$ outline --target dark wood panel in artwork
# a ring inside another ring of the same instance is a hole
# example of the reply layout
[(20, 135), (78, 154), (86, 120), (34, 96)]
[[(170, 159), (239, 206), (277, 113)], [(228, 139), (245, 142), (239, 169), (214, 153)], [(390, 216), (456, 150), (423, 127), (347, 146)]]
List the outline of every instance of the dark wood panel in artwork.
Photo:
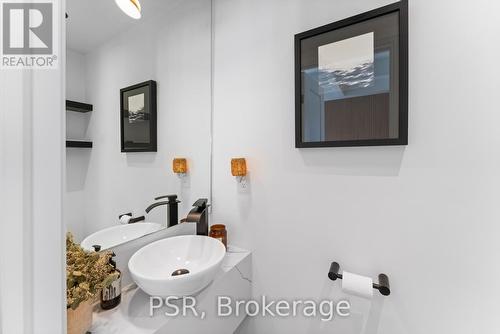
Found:
[(389, 139), (389, 93), (379, 94), (325, 102), (325, 141), (331, 141), (356, 140), (379, 139)]

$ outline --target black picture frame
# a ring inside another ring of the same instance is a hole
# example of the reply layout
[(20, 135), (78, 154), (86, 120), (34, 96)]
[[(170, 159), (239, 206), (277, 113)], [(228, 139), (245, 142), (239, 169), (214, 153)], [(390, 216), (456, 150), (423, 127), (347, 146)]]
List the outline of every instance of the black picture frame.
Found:
[[(336, 147), (369, 146), (408, 145), (408, 4), (407, 0), (403, 0), (398, 2), (354, 16), (320, 27), (307, 31), (295, 35), (295, 148)], [(399, 46), (398, 50), (399, 60), (399, 86), (398, 90), (399, 98), (398, 134), (397, 138), (350, 140), (320, 141), (303, 141), (303, 121), (302, 106), (303, 101), (302, 88), (302, 40), (313, 37), (346, 27), (378, 18), (393, 13), (398, 13), (399, 19)]]
[[(121, 152), (157, 152), (157, 85), (155, 81), (151, 80), (120, 89), (120, 121), (121, 143)], [(144, 109), (142, 112), (134, 113), (134, 118), (132, 122), (130, 110), (128, 104), (131, 97), (139, 96), (142, 95), (142, 105)], [(133, 134), (136, 139), (131, 138)], [(136, 140), (138, 136), (141, 140)]]

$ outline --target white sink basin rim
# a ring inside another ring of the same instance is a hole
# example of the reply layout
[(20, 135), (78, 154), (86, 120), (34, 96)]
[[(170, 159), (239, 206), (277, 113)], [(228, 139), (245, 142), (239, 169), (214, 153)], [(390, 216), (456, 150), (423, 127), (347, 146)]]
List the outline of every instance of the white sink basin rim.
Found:
[(157, 231), (163, 228), (162, 224), (145, 222), (138, 222), (138, 223), (123, 225), (118, 225), (98, 231), (86, 237), (81, 243), (81, 247), (88, 251), (94, 250), (93, 246), (97, 245), (101, 246), (101, 250), (105, 250), (110, 248), (141, 237)]
[(149, 295), (163, 297), (174, 296), (178, 297), (194, 295), (210, 284), (219, 269), (226, 252), (224, 245), (217, 239), (204, 236), (189, 235), (169, 238), (157, 241), (146, 246), (137, 251), (130, 259), (128, 265), (132, 278), (139, 287)]

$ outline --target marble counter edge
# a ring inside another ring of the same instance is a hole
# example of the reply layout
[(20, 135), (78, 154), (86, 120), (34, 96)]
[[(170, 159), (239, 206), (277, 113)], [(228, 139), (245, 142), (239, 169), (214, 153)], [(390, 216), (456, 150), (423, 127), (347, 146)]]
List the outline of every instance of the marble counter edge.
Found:
[[(176, 322), (179, 323), (178, 318), (170, 318), (163, 316), (146, 317), (144, 311), (149, 309), (149, 297), (134, 284), (129, 284), (123, 290), (121, 303), (116, 309), (105, 311), (97, 307), (94, 313), (94, 318), (93, 325), (90, 331), (91, 334), (112, 334), (117, 333), (124, 334), (128, 333), (141, 334), (151, 334), (160, 333), (167, 327)], [(221, 281), (228, 281), (240, 279), (244, 282), (241, 288), (247, 290), (251, 290), (251, 252), (247, 250), (231, 245), (229, 245), (221, 267), (213, 282), (209, 285), (196, 296), (197, 303), (202, 304), (204, 300), (208, 299), (214, 286)], [(242, 291), (242, 295), (250, 298), (248, 291)], [(239, 326), (239, 321), (233, 323)], [(188, 333), (191, 331), (184, 331)]]

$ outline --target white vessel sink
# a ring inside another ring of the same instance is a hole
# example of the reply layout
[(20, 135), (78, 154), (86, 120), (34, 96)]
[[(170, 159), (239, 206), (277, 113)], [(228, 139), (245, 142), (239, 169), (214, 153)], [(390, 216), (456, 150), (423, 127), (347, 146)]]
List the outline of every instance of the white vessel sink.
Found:
[(92, 246), (96, 245), (100, 245), (102, 250), (108, 249), (126, 242), (133, 240), (162, 229), (162, 224), (143, 222), (138, 222), (138, 223), (123, 225), (118, 225), (98, 231), (86, 237), (81, 243), (81, 247), (89, 251), (95, 250)]
[(138, 250), (129, 260), (128, 267), (134, 281), (143, 291), (152, 296), (167, 297), (171, 296), (180, 297), (193, 295), (205, 288), (214, 278), (224, 258), (226, 250), (223, 244), (219, 240), (205, 236), (189, 235), (169, 238), (152, 243)]

